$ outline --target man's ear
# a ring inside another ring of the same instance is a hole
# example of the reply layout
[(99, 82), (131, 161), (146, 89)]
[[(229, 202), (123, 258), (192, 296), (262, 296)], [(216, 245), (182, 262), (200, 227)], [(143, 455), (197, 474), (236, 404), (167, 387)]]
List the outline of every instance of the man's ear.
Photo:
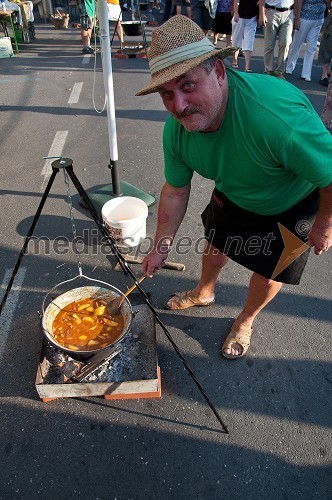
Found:
[(219, 83), (222, 84), (225, 78), (225, 67), (223, 63), (220, 59), (217, 59), (215, 65), (215, 70)]

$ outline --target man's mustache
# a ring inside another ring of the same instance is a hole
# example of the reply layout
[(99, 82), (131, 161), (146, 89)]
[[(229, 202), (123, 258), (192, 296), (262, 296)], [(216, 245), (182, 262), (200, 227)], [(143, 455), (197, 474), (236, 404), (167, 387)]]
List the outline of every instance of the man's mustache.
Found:
[(200, 113), (201, 111), (200, 107), (194, 106), (190, 106), (192, 107), (187, 107), (183, 112), (179, 113), (175, 113), (175, 118), (180, 119), (191, 115), (196, 113)]

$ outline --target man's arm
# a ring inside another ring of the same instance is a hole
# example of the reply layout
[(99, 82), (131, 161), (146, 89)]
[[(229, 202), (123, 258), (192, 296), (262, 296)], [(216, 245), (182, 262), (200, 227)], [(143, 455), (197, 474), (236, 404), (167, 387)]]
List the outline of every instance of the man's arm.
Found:
[(314, 223), (308, 237), (308, 244), (314, 247), (315, 254), (319, 255), (329, 249), (332, 245), (332, 182), (329, 186), (320, 189), (320, 196), (319, 209)]
[(300, 28), (300, 13), (302, 8), (303, 0), (294, 0), (294, 28), (295, 30), (299, 30)]
[(155, 270), (161, 268), (166, 259), (176, 233), (181, 223), (186, 212), (189, 198), (191, 185), (189, 184), (180, 189), (172, 186), (166, 182), (162, 189), (158, 209), (158, 221), (153, 250), (144, 258), (142, 266), (145, 273), (151, 278)]
[(259, 14), (258, 25), (261, 26), (265, 26), (266, 24), (265, 6), (265, 0), (259, 0), (258, 4), (259, 8)]
[(232, 6), (233, 4), (233, 11), (234, 21), (237, 22), (239, 21), (238, 6), (238, 4), (239, 0), (234, 0)]

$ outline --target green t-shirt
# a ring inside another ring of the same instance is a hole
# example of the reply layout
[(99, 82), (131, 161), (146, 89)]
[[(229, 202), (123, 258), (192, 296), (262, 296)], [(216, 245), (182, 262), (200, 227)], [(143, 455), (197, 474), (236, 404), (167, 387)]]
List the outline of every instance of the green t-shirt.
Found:
[(332, 137), (304, 94), (291, 84), (283, 80), (266, 75), (248, 74), (227, 70), (229, 86), (229, 97), (222, 123), (218, 130), (212, 133), (188, 132), (173, 117), (169, 117), (164, 128), (163, 141), (166, 181), (174, 187), (182, 187), (190, 183), (194, 171), (214, 181), (217, 189), (225, 194), (229, 199), (240, 207), (264, 215), (276, 214), (286, 210), (294, 205), (317, 187), (327, 187), (332, 181)]

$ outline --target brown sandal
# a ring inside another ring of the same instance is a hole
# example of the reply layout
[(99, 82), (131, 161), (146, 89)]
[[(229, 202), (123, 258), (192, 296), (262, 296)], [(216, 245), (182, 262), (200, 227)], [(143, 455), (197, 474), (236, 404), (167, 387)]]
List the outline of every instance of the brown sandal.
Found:
[[(231, 328), (230, 332), (223, 343), (221, 350), (221, 355), (226, 358), (231, 359), (236, 359), (244, 356), (248, 350), (250, 346), (251, 336), (254, 329), (245, 327), (236, 332)], [(226, 349), (231, 349), (234, 343), (239, 344), (242, 348), (242, 353), (238, 355), (227, 354), (223, 351)]]
[(203, 302), (194, 295), (190, 289), (189, 291), (179, 292), (172, 294), (164, 304), (165, 308), (169, 310), (178, 310), (185, 309), (196, 306), (208, 306), (213, 305), (215, 301), (213, 300), (209, 302)]

